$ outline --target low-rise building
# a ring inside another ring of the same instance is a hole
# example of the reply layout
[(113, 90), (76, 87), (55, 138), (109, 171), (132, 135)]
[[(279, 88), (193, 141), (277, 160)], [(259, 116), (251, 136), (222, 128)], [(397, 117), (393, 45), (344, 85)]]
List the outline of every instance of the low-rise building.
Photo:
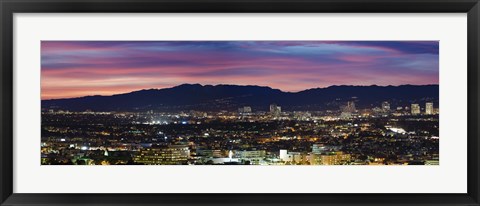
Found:
[(151, 147), (142, 149), (139, 154), (134, 157), (134, 162), (138, 164), (157, 165), (167, 165), (186, 164), (190, 154), (188, 146), (182, 145), (165, 145), (167, 146), (162, 145), (156, 146), (156, 145)]
[(313, 165), (340, 165), (345, 164), (351, 161), (351, 156), (350, 154), (346, 154), (342, 152), (333, 152), (328, 154), (314, 153), (310, 154), (310, 163)]

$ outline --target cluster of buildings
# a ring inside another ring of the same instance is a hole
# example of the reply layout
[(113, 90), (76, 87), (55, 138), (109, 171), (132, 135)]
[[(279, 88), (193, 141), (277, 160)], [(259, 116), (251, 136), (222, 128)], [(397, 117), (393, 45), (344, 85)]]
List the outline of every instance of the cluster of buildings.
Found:
[[(425, 105), (425, 110), (424, 114), (427, 115), (431, 115), (438, 114), (438, 110), (435, 110), (432, 102), (427, 102)], [(418, 104), (411, 104), (411, 114), (414, 115), (418, 115), (422, 114), (420, 105)]]
[[(372, 108), (370, 113), (384, 115), (389, 115), (391, 114), (396, 116), (405, 115), (434, 115), (439, 113), (438, 108), (434, 108), (433, 102), (426, 102), (424, 108), (421, 108), (420, 104), (416, 103), (412, 103), (409, 108), (408, 106), (404, 107), (398, 106), (394, 111), (391, 107), (391, 104), (387, 101), (383, 101), (380, 107), (376, 107)], [(354, 117), (359, 114), (359, 110), (357, 109), (354, 101), (347, 101), (346, 104), (340, 106), (340, 110), (339, 117), (344, 119)], [(269, 107), (269, 115), (273, 117), (278, 117), (282, 115), (282, 110), (280, 105), (275, 104), (271, 104)], [(250, 106), (245, 106), (237, 109), (240, 115), (253, 115), (255, 114)], [(311, 113), (303, 111), (293, 111), (293, 116), (298, 119), (299, 118), (311, 117)], [(368, 109), (363, 109), (363, 111), (368, 111)], [(288, 114), (288, 112), (286, 113), (284, 112), (283, 114)]]
[(172, 165), (203, 164), (216, 164), (237, 165), (241, 164), (256, 165), (342, 165), (351, 163), (352, 159), (351, 155), (338, 150), (341, 148), (337, 146), (326, 146), (322, 144), (313, 144), (311, 151), (305, 151), (301, 152), (289, 151), (285, 149), (280, 149), (278, 153), (273, 154), (269, 153), (265, 150), (259, 150), (255, 149), (249, 150), (213, 150), (197, 149), (194, 153), (190, 153), (188, 145), (158, 145), (140, 150), (133, 158), (134, 163), (138, 164), (155, 165)]
[(339, 152), (340, 146), (326, 146), (322, 144), (312, 144), (312, 152), (288, 152), (288, 150), (280, 150), (279, 158), (287, 164), (314, 165), (343, 165), (348, 164), (352, 162), (352, 158), (350, 154), (346, 154), (340, 150)]
[(332, 165), (397, 164), (438, 164), (438, 108), (434, 108), (433, 102), (426, 102), (424, 109), (418, 104), (392, 109), (390, 102), (386, 101), (371, 109), (358, 109), (354, 101), (348, 101), (337, 111), (282, 111), (282, 107), (276, 104), (271, 104), (268, 111), (252, 111), (252, 107), (244, 106), (233, 112), (224, 111), (212, 112), (201, 111), (158, 113), (153, 111), (143, 112), (84, 112), (50, 111), (42, 113), (42, 144), (41, 148), (42, 164), (77, 164), (98, 165), (121, 164), (158, 165)]
[(245, 106), (240, 108), (239, 107), (238, 112), (241, 114), (248, 114), (252, 113), (252, 111), (251, 107), (247, 106)]
[[(380, 107), (376, 107), (372, 109), (373, 114), (388, 115), (393, 115), (397, 116), (408, 115), (434, 115), (439, 113), (438, 107), (434, 109), (433, 102), (426, 102), (425, 104), (424, 111), (420, 106), (420, 104), (416, 103), (411, 104), (410, 107), (397, 107), (396, 110), (392, 110), (389, 102), (387, 101), (382, 102)], [(359, 113), (355, 106), (355, 102), (350, 101), (345, 105), (340, 106), (341, 113), (340, 117), (352, 117), (353, 114)]]

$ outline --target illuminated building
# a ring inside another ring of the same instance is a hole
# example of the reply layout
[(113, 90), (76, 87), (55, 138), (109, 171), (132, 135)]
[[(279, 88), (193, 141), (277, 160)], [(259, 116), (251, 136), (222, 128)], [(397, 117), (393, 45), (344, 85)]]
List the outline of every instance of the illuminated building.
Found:
[(225, 153), (221, 150), (211, 150), (197, 149), (196, 153), (198, 156), (202, 156), (210, 158), (216, 158), (225, 157)]
[(274, 113), (276, 111), (277, 105), (275, 104), (271, 104), (270, 107), (270, 113)]
[(298, 120), (302, 120), (303, 121), (308, 120), (312, 117), (311, 113), (307, 112), (294, 111), (294, 118)]
[(134, 157), (134, 162), (137, 163), (151, 165), (166, 165), (185, 164), (188, 159), (190, 154), (188, 146), (182, 145), (170, 145), (166, 146), (160, 145), (156, 145), (151, 147), (142, 149), (139, 154)]
[(280, 149), (279, 156), (282, 161), (286, 161), (289, 160), (288, 151), (283, 149), (281, 151)]
[(420, 113), (420, 108), (419, 104), (411, 104), (411, 114), (414, 115), (419, 115)]
[(425, 114), (430, 115), (434, 114), (434, 112), (433, 103), (431, 102), (427, 102), (426, 105), (425, 110)]
[(203, 161), (205, 161), (209, 164), (222, 164), (235, 163), (239, 163), (239, 159), (231, 158), (225, 157), (227, 158), (208, 158)]
[(355, 113), (356, 111), (355, 103), (353, 101), (349, 101), (346, 103), (348, 104), (341, 107), (342, 112), (349, 113)]
[(310, 154), (310, 163), (313, 165), (341, 165), (347, 163), (351, 161), (351, 155), (349, 154), (345, 154), (342, 152), (333, 152), (335, 153), (324, 154), (314, 153)]
[(312, 147), (312, 153), (323, 153), (327, 151), (327, 147), (325, 145), (321, 144), (313, 144)]
[(426, 160), (424, 164), (427, 165), (439, 165), (439, 160)]
[[(289, 111), (282, 111), (280, 115), (272, 115), (269, 111), (262, 111), (260, 105), (255, 105), (260, 111), (244, 115), (230, 109), (234, 107), (245, 111), (244, 105), (230, 104), (227, 110), (200, 112), (194, 110), (165, 112), (160, 109), (153, 114), (147, 111), (141, 112), (87, 113), (83, 112), (59, 113), (42, 113), (41, 165), (76, 164), (114, 165), (123, 164), (155, 164), (174, 165), (183, 164), (206, 165), (325, 165), (333, 164), (340, 165), (424, 164), (429, 165), (438, 165), (439, 125), (438, 116), (424, 115), (431, 109), (419, 107), (425, 103), (424, 99), (410, 99), (409, 103), (418, 103), (419, 114), (412, 117), (410, 105), (404, 105), (406, 101), (389, 101), (391, 109), (388, 114), (383, 110), (382, 100), (375, 104), (363, 105), (356, 111), (357, 102), (348, 103), (341, 98), (329, 107), (338, 107), (339, 101), (344, 101), (342, 109), (320, 110), (316, 108), (304, 108), (288, 107)], [(351, 116), (347, 121), (342, 120), (338, 114), (344, 110)], [(438, 106), (432, 104), (433, 114), (438, 114)], [(278, 114), (279, 110), (275, 104), (271, 111)], [(437, 103), (437, 99), (428, 98), (427, 102)], [(263, 110), (270, 106), (267, 102)], [(154, 121), (159, 123), (149, 124)]]
[(385, 158), (381, 158), (377, 157), (368, 162), (368, 165), (385, 165)]
[(251, 113), (252, 111), (251, 107), (247, 106), (245, 106), (238, 109), (239, 114), (240, 113)]
[(383, 102), (382, 103), (382, 109), (385, 113), (386, 112), (390, 111), (390, 106), (389, 102), (385, 101)]
[(270, 107), (270, 113), (274, 115), (279, 115), (281, 112), (281, 107), (276, 105), (277, 104), (271, 104)]
[(263, 150), (252, 150), (250, 151), (237, 151), (233, 152), (233, 157), (241, 159), (263, 159), (265, 156), (266, 152)]
[(257, 163), (265, 158), (266, 152), (265, 150), (251, 150), (249, 151), (237, 151), (233, 152), (233, 157), (241, 160), (248, 161), (253, 162), (251, 163), (257, 164)]
[(356, 112), (356, 110), (355, 103), (353, 101), (349, 101), (348, 103), (347, 101), (347, 105), (340, 106), (341, 114), (340, 113), (340, 118), (342, 118), (347, 119), (352, 117), (352, 114)]
[(280, 159), (288, 164), (306, 164), (308, 160), (308, 156), (307, 153), (303, 152), (289, 152), (286, 150), (280, 150)]

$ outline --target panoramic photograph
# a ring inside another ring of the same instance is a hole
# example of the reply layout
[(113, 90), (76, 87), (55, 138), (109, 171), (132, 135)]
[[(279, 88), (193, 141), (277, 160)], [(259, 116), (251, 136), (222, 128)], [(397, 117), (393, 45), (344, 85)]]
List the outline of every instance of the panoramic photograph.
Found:
[(359, 165), (383, 166), (394, 165), (439, 165), (439, 41), (41, 41), (41, 130), (40, 153), (42, 165), (240, 165), (250, 166), (261, 165), (317, 166), (340, 165), (350, 166)]

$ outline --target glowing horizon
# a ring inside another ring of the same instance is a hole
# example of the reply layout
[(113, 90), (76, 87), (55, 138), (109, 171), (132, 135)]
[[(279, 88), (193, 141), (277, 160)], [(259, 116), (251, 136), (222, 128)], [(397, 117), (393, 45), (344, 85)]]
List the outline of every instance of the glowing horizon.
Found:
[[(185, 83), (183, 84), (170, 87), (160, 88), (146, 88), (135, 90), (118, 93), (109, 94), (103, 95), (98, 94), (81, 96), (64, 97), (60, 98), (48, 99), (41, 99), (44, 100), (54, 100), (63, 99), (74, 98), (90, 96), (109, 96), (125, 94), (143, 90), (156, 90), (167, 89), (177, 87), (183, 85), (192, 85), (199, 84), (202, 86), (218, 86), (222, 85), (243, 86), (251, 86), (268, 87), (272, 89), (278, 89), (267, 86), (257, 85), (244, 85), (224, 84), (219, 84), (213, 85), (209, 84), (191, 83)], [(417, 84), (416, 85), (410, 84), (403, 84), (399, 85), (332, 85), (324, 87), (309, 88), (303, 89), (305, 90), (293, 91), (287, 91), (281, 90), (279, 91), (286, 92), (295, 93), (300, 92), (311, 89), (322, 89), (337, 86), (378, 86), (383, 87), (392, 86), (396, 87), (397, 86), (404, 86), (408, 85), (415, 86), (420, 86), (439, 85), (437, 84), (421, 84), (423, 85)]]
[(371, 85), (386, 86), (439, 84), (438, 41), (179, 41), (42, 41), (41, 100), (98, 95), (112, 95), (147, 89), (163, 89), (185, 84), (217, 85), (221, 84), (234, 85), (251, 85), (266, 86), (288, 92), (295, 92), (313, 88), (322, 88), (334, 85), (354, 85), (367, 86)]

